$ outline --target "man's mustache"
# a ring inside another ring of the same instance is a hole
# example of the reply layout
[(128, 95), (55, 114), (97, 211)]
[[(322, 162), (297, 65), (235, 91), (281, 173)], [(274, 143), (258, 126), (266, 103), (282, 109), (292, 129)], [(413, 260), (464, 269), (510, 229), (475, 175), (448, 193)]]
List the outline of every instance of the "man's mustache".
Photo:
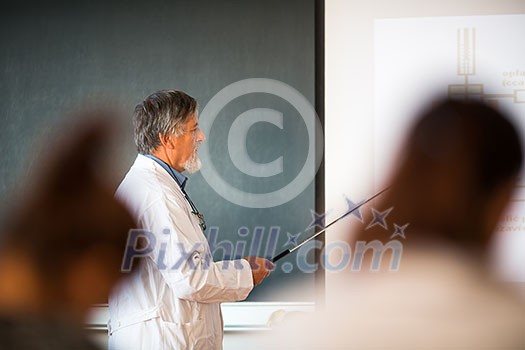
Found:
[(195, 143), (194, 150), (195, 151), (196, 151), (201, 147), (202, 143), (202, 141), (198, 141)]

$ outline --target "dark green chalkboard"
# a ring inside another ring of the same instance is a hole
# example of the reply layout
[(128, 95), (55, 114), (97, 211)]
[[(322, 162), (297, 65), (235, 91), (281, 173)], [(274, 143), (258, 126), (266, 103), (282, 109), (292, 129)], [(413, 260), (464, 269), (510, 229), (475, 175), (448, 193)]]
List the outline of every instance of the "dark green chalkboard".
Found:
[[(158, 89), (175, 88), (184, 90), (198, 99), (202, 110), (213, 96), (230, 83), (249, 78), (267, 78), (284, 82), (298, 91), (314, 105), (314, 0), (243, 0), (231, 1), (159, 0), (153, 1), (50, 1), (0, 5), (1, 144), (0, 190), (3, 198), (13, 195), (13, 189), (25, 187), (17, 181), (26, 174), (35, 157), (35, 142), (47, 135), (52, 135), (68, 111), (80, 105), (111, 99), (130, 115), (134, 106), (150, 93)], [(295, 177), (305, 162), (308, 148), (307, 130), (297, 110), (288, 102), (272, 94), (252, 93), (234, 100), (221, 111), (208, 138), (214, 164), (223, 178), (244, 191), (263, 193), (281, 188)], [(257, 226), (268, 235), (271, 227), (279, 227), (278, 251), (285, 247), (288, 233), (304, 232), (299, 238), (306, 237), (305, 229), (311, 221), (311, 211), (316, 207), (313, 181), (296, 199), (275, 207), (262, 209), (247, 208), (225, 200), (210, 187), (200, 173), (190, 177), (189, 191), (200, 210), (205, 213), (208, 226), (217, 228), (221, 239), (246, 240), (248, 247)], [(256, 163), (266, 163), (283, 156), (284, 172), (265, 178), (250, 177), (237, 169), (228, 155), (227, 143), (228, 131), (237, 116), (252, 108), (272, 109), (283, 113), (283, 130), (268, 123), (257, 123), (248, 132), (246, 146), (250, 158)], [(276, 272), (252, 293), (250, 300), (314, 300), (314, 275), (300, 273), (294, 265), (292, 273), (285, 273), (279, 264)], [(115, 185), (128, 169), (135, 156), (130, 120), (122, 129), (118, 145), (119, 157), (114, 159), (113, 178)], [(290, 287), (301, 285), (301, 295), (288, 295)], [(53, 152), (45, 147), (38, 147), (40, 153)], [(241, 237), (239, 229), (249, 235)]]

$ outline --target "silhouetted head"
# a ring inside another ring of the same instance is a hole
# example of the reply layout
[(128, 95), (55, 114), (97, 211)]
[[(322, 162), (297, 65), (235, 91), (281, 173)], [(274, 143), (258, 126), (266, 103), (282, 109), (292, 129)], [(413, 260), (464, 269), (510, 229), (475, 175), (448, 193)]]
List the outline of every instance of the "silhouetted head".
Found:
[[(434, 105), (417, 119), (407, 139), (392, 181), (393, 186), (388, 195), (384, 197), (382, 207), (395, 207), (388, 219), (403, 223), (408, 223), (411, 234), (404, 243), (409, 244), (436, 237), (470, 249), (484, 249), (513, 191), (523, 160), (522, 148), (517, 131), (508, 119), (500, 112), (486, 105), (475, 102), (464, 102), (447, 100)], [(367, 240), (374, 236), (370, 233), (366, 232)]]
[(460, 244), (485, 245), (509, 199), (515, 185), (523, 160), (522, 148), (517, 131), (508, 119), (500, 112), (482, 103), (453, 101), (447, 100), (434, 105), (417, 120), (407, 140), (398, 171), (394, 178), (393, 200), (396, 204), (395, 210), (399, 215), (407, 215), (406, 222), (410, 222), (411, 230), (420, 229), (442, 235), (446, 238)]
[(136, 227), (133, 219), (123, 205), (116, 201), (111, 190), (101, 181), (102, 165), (102, 156), (107, 150), (106, 144), (110, 135), (107, 124), (104, 120), (112, 119), (113, 115), (105, 112), (85, 115), (83, 119), (89, 119), (90, 123), (85, 123), (72, 134), (70, 141), (57, 146), (53, 151), (54, 157), (44, 163), (31, 178), (35, 180), (36, 184), (28, 184), (31, 188), (29, 195), (20, 203), (14, 206), (4, 229), (6, 236), (1, 248), (2, 254), (20, 257), (19, 261), (27, 261), (38, 280), (40, 297), (53, 308), (84, 308), (95, 302), (105, 302), (110, 289), (120, 274), (121, 260), (129, 229)]

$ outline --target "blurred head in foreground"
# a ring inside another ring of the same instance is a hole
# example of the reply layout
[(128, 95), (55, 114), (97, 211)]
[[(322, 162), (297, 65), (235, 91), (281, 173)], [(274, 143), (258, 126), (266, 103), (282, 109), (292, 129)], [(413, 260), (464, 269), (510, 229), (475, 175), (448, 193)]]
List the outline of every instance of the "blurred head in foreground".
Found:
[[(293, 325), (288, 325), (277, 339), (281, 346), (292, 349), (444, 349), (478, 349), (525, 348), (525, 308), (522, 300), (504, 286), (489, 278), (484, 262), (491, 235), (514, 189), (523, 158), (520, 140), (515, 129), (502, 114), (482, 104), (472, 102), (442, 101), (422, 114), (409, 134), (391, 181), (392, 188), (371, 206), (380, 211), (393, 208), (386, 218), (388, 230), (378, 225), (367, 227), (368, 217), (350, 245), (353, 249), (348, 272), (339, 274), (338, 281), (329, 283), (330, 295), (325, 312)], [(390, 249), (376, 249), (395, 241), (400, 250), (398, 269), (391, 269), (395, 256)], [(354, 263), (359, 256), (357, 245), (360, 241), (369, 244), (359, 269)], [(394, 224), (406, 226), (405, 237), (392, 235)], [(371, 264), (376, 257), (380, 257), (377, 271), (371, 271)]]
[(110, 131), (106, 121), (115, 116), (106, 112), (86, 114), (82, 119), (90, 120), (73, 132), (70, 140), (52, 148), (54, 157), (43, 162), (41, 167), (32, 174), (27, 197), (13, 207), (6, 221), (0, 245), (0, 323), (9, 319), (45, 319), (64, 318), (69, 322), (81, 324), (90, 306), (94, 303), (105, 303), (110, 289), (119, 277), (122, 254), (129, 229), (135, 227), (133, 220), (125, 208), (114, 199), (112, 191), (103, 184), (100, 178), (103, 173), (101, 156), (108, 151), (106, 146)]
[[(382, 206), (393, 207), (392, 215), (387, 218), (391, 221), (395, 220), (398, 224), (409, 223), (409, 230), (416, 233), (408, 236), (403, 243), (406, 247), (436, 239), (474, 253), (485, 254), (491, 235), (513, 192), (523, 160), (522, 147), (519, 136), (515, 128), (503, 114), (481, 103), (446, 100), (432, 106), (417, 120), (405, 144), (404, 150), (399, 159), (399, 166), (395, 171), (391, 181), (392, 187), (382, 199)], [(357, 239), (379, 239), (383, 241), (390, 236), (380, 235), (377, 230), (364, 230)]]

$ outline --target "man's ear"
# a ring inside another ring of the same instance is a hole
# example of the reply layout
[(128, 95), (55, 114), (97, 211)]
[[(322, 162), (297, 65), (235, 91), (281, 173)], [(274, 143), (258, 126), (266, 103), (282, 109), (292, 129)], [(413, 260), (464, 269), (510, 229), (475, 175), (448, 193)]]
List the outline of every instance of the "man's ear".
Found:
[(159, 133), (159, 139), (163, 147), (170, 149), (173, 149), (174, 147), (174, 138), (172, 134), (169, 134), (163, 135)]

